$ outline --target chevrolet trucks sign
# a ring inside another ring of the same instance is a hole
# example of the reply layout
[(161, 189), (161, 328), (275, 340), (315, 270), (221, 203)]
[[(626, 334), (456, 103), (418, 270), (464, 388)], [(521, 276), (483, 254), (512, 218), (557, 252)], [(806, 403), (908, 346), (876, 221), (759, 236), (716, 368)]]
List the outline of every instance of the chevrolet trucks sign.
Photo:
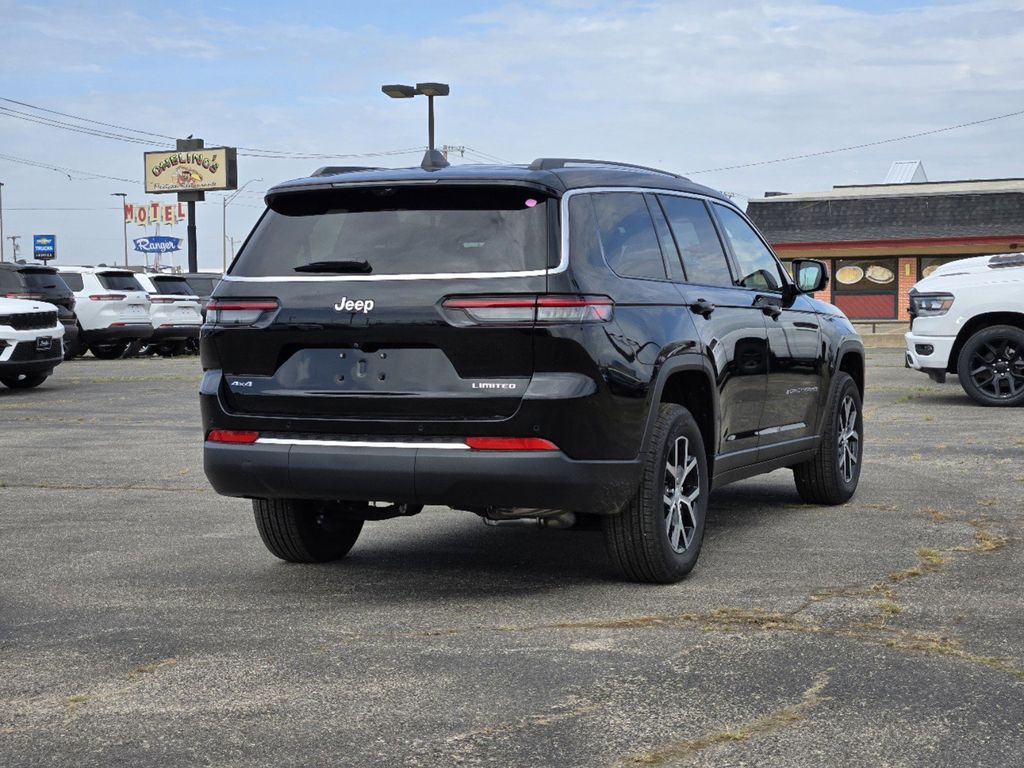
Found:
[(150, 194), (161, 193), (199, 192), (214, 190), (228, 190), (237, 188), (237, 168), (236, 149), (220, 147), (181, 151), (144, 153), (145, 177), (145, 191)]

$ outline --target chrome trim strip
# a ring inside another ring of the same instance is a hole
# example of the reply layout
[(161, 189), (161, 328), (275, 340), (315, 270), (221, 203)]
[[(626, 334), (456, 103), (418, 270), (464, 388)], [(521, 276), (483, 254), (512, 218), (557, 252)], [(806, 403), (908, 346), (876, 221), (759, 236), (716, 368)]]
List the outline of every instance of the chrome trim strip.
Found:
[(300, 439), (268, 438), (261, 437), (256, 440), (256, 444), (277, 445), (331, 447), (362, 448), (409, 449), (471, 450), (469, 446), (464, 443), (399, 442), (391, 442), (361, 441)]
[(755, 434), (759, 436), (774, 434), (806, 428), (806, 424), (802, 422), (765, 428), (757, 431)]

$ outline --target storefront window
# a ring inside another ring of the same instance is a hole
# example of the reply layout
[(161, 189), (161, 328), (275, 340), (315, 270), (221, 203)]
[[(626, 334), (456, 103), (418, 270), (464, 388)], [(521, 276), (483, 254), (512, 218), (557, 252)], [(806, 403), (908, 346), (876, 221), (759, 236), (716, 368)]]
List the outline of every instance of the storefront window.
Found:
[(850, 317), (856, 319), (893, 319), (897, 318), (898, 270), (898, 259), (880, 257), (868, 259), (837, 259), (834, 263), (833, 279), (834, 303)]
[(968, 257), (964, 256), (945, 256), (943, 257), (922, 257), (919, 259), (918, 272), (918, 279), (922, 279), (931, 275), (939, 266), (960, 259)]

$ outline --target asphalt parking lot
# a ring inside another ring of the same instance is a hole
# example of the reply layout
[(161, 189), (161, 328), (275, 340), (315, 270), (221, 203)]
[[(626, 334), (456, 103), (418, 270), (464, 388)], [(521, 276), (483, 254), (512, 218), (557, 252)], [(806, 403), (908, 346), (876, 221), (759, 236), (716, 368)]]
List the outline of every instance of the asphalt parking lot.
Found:
[(663, 766), (1020, 766), (1024, 757), (1024, 411), (975, 407), (954, 382), (941, 386), (903, 368), (899, 350), (869, 351), (865, 468), (857, 497), (843, 508), (802, 505), (785, 470), (715, 492), (701, 561), (689, 579), (671, 587), (621, 583), (604, 554), (599, 532), (485, 526), (474, 516), (435, 507), (417, 517), (369, 524), (348, 560), (328, 566), (294, 566), (274, 560), (258, 539), (248, 502), (215, 496), (202, 475), (196, 358), (73, 361), (36, 391), (0, 390), (0, 760), (3, 766), (342, 766)]

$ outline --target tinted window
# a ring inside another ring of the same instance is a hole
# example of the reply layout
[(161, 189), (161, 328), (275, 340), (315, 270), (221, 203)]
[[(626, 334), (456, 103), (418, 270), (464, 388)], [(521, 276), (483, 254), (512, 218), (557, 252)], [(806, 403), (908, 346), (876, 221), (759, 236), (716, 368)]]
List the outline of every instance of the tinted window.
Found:
[(80, 273), (66, 272), (61, 272), (61, 276), (70, 288), (74, 291), (82, 291), (84, 287), (82, 275)]
[(97, 276), (102, 286), (108, 290), (131, 291), (144, 291), (141, 285), (135, 277), (135, 276), (129, 273), (99, 273)]
[(602, 249), (607, 263), (616, 274), (626, 277), (657, 278), (664, 279), (666, 275), (661, 251), (652, 219), (643, 196), (637, 193), (602, 193), (592, 195)]
[(518, 271), (542, 269), (548, 266), (546, 198), (532, 188), (472, 186), (441, 188), (392, 187), (309, 192), (280, 196), (260, 221), (231, 272), (243, 276), (272, 276), (295, 275), (297, 267), (318, 262), (349, 262), (348, 271), (363, 262), (372, 274), (423, 274)]
[(784, 282), (779, 265), (771, 252), (748, 223), (735, 211), (725, 206), (715, 204), (716, 213), (730, 243), (739, 268), (739, 283), (745, 287), (763, 290), (780, 290)]
[(5, 294), (9, 292), (17, 292), (22, 290), (22, 286), (21, 281), (16, 272), (5, 269), (0, 269), (0, 294)]
[(38, 292), (43, 292), (53, 294), (66, 294), (71, 292), (63, 279), (55, 272), (44, 270), (22, 270), (20, 274), (26, 288), (31, 291)]
[(176, 277), (160, 277), (151, 275), (150, 278), (158, 294), (171, 295), (186, 295), (191, 296), (196, 293), (184, 278)]
[(731, 286), (733, 282), (726, 257), (717, 233), (704, 203), (698, 199), (670, 196), (661, 196), (660, 200), (682, 259), (687, 281), (696, 284)]
[(219, 281), (219, 278), (213, 277), (189, 277), (185, 279), (192, 288), (195, 294), (202, 296), (210, 296)]

